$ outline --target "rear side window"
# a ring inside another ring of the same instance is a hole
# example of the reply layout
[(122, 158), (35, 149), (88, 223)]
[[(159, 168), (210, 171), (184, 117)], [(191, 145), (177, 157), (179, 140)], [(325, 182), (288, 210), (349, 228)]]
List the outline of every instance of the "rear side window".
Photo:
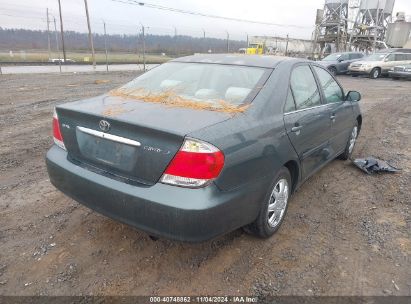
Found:
[(284, 110), (284, 113), (288, 113), (296, 110), (296, 108), (294, 98), (291, 89), (288, 90), (287, 98)]
[(291, 88), (295, 101), (296, 109), (299, 110), (308, 108), (320, 105), (321, 103), (320, 97), (318, 89), (313, 73), (308, 65), (305, 65), (296, 67), (292, 72), (291, 77)]
[(404, 54), (396, 54), (396, 61), (405, 61), (406, 59), (406, 55)]
[(318, 67), (314, 67), (315, 70), (318, 76), (320, 83), (324, 93), (325, 97), (327, 103), (335, 103), (340, 102), (344, 100), (344, 96), (343, 92), (341, 88), (331, 75), (326, 71), (323, 69)]

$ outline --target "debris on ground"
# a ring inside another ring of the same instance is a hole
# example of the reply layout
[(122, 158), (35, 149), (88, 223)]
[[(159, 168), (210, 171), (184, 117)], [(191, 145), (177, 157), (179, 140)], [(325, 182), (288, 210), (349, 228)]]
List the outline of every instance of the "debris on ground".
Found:
[(394, 167), (389, 164), (385, 161), (376, 158), (370, 157), (363, 159), (354, 159), (353, 164), (361, 170), (369, 174), (377, 173), (382, 172), (394, 173), (400, 171), (400, 169)]
[(98, 79), (96, 81), (95, 79), (95, 84), (103, 84), (111, 82), (109, 81), (111, 80), (106, 80), (102, 79), (104, 80)]
[(243, 113), (248, 109), (249, 105), (238, 106), (224, 100), (208, 101), (190, 100), (192, 99), (185, 98), (170, 90), (159, 92), (150, 92), (143, 89), (135, 88), (137, 89), (123, 88), (119, 88), (109, 92), (109, 95), (129, 99), (134, 99), (141, 102), (146, 102), (163, 104), (172, 107), (179, 107), (197, 110), (204, 110), (228, 113), (230, 114)]

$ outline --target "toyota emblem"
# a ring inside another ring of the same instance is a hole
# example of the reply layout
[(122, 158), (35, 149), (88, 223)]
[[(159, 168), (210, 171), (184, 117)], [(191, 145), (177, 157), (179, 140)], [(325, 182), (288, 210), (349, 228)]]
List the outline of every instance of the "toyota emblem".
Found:
[(101, 120), (99, 123), (99, 128), (104, 132), (108, 132), (110, 128), (110, 124), (109, 122), (105, 120)]

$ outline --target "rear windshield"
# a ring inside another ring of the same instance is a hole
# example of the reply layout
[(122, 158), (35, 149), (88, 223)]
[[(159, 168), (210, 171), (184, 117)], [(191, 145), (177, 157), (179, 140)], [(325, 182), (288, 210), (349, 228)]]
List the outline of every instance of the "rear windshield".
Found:
[(152, 100), (157, 96), (162, 97), (172, 95), (177, 98), (188, 100), (192, 103), (209, 103), (213, 104), (217, 107), (221, 104), (228, 104), (234, 106), (240, 106), (249, 101), (251, 96), (254, 96), (268, 76), (269, 69), (254, 67), (229, 65), (200, 63), (188, 63), (170, 62), (155, 68), (138, 77), (129, 83), (117, 90), (130, 96), (138, 98), (146, 96), (151, 98), (141, 98), (144, 100)]

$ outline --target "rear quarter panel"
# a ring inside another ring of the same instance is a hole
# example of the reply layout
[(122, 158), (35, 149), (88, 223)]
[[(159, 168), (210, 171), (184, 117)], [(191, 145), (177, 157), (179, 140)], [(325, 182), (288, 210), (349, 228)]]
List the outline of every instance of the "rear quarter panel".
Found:
[[(230, 191), (250, 183), (270, 183), (278, 170), (289, 160), (297, 160), (298, 158), (289, 140), (285, 130), (282, 110), (285, 102), (288, 85), (290, 67), (290, 63), (281, 63), (273, 72), (260, 92), (245, 113), (238, 114), (231, 119), (188, 135), (211, 143), (223, 151), (225, 156), (225, 164), (221, 174), (215, 182), (222, 191)], [(262, 193), (255, 198), (266, 194)]]

